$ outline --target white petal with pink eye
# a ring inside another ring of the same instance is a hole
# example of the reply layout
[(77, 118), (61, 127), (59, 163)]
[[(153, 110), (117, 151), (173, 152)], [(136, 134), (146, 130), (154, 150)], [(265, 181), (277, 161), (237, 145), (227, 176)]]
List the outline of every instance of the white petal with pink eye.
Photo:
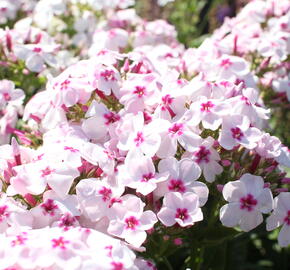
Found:
[(145, 205), (139, 198), (133, 195), (126, 195), (121, 198), (121, 204), (114, 204), (112, 208), (115, 214), (110, 216), (110, 223), (108, 229), (108, 233), (124, 239), (135, 247), (140, 247), (145, 240), (146, 236), (145, 230), (152, 228), (157, 221), (155, 215), (152, 211), (148, 211), (142, 212)]
[(191, 192), (187, 192), (183, 194), (176, 192), (171, 192), (165, 194), (163, 201), (163, 205), (161, 209), (157, 215), (160, 220), (163, 224), (167, 226), (173, 226), (176, 222), (181, 226), (185, 227), (186, 226), (193, 225), (194, 223), (203, 219), (203, 215), (199, 207), (198, 196)]
[[(222, 223), (226, 226), (232, 227), (238, 225), (240, 225), (241, 230), (247, 231), (251, 230), (258, 226), (263, 220), (262, 213), (267, 213), (271, 211), (273, 207), (273, 197), (271, 192), (269, 188), (264, 188), (264, 182), (262, 177), (249, 174), (244, 174), (239, 180), (226, 183), (223, 189), (223, 197), (230, 203), (223, 206), (220, 211), (220, 218)], [(233, 223), (238, 222), (237, 225)]]

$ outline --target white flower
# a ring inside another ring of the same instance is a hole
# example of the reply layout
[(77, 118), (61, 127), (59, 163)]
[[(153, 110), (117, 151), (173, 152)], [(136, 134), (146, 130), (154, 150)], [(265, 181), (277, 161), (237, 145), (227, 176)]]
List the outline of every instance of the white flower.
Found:
[(263, 222), (263, 217), (261, 213), (268, 213), (272, 210), (273, 206), (273, 199), (271, 191), (269, 188), (264, 188), (264, 182), (262, 177), (249, 174), (245, 174), (238, 180), (229, 182), (224, 186), (223, 191), (223, 196), (229, 203), (223, 206), (220, 210), (220, 219), (223, 225), (227, 227), (234, 227), (240, 224), (240, 228), (244, 231), (249, 231), (253, 229)]
[(267, 218), (266, 223), (267, 221), (266, 229), (269, 231), (279, 227), (282, 226), (282, 228), (278, 236), (278, 241), (279, 245), (283, 247), (287, 247), (290, 243), (290, 192), (283, 192), (278, 195), (274, 200), (274, 210), (271, 216)]

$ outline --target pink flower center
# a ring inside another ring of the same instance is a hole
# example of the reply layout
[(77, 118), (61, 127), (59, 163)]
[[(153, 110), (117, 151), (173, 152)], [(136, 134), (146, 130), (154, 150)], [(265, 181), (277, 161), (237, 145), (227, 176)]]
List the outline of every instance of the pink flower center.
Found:
[(11, 98), (10, 94), (6, 92), (7, 93), (3, 93), (3, 98), (4, 96), (5, 101), (7, 101), (7, 102), (11, 100)]
[(135, 90), (133, 93), (137, 95), (138, 95), (139, 99), (140, 98), (146, 94), (146, 88), (143, 86), (137, 86), (136, 85)]
[(182, 193), (186, 191), (186, 189), (182, 180), (178, 179), (172, 179), (169, 181), (168, 188), (171, 191), (183, 192)]
[(120, 116), (119, 115), (112, 112), (109, 112), (103, 115), (104, 117), (107, 121), (106, 120), (105, 124), (108, 125), (120, 120)]
[(103, 186), (101, 190), (100, 189), (98, 193), (102, 195), (102, 200), (105, 202), (110, 200), (111, 199), (112, 191), (110, 188), (107, 188)]
[(48, 199), (45, 203), (41, 204), (41, 208), (43, 208), (44, 212), (43, 211), (44, 215), (49, 214), (51, 216), (53, 216), (56, 209), (58, 209), (58, 207), (55, 203), (54, 205), (54, 201), (52, 199)]
[(174, 98), (173, 98), (169, 95), (164, 95), (166, 96), (162, 97), (162, 102), (163, 104), (161, 106), (161, 110), (163, 111), (167, 110), (172, 118), (173, 117), (176, 115), (172, 109), (171, 110), (170, 104), (172, 104)]
[(19, 235), (15, 237), (17, 238), (16, 239), (11, 241), (11, 246), (13, 247), (17, 245), (24, 245), (24, 242), (28, 239), (22, 236), (23, 235)]
[(60, 222), (59, 227), (67, 227), (65, 228), (73, 226), (76, 222), (76, 218), (71, 215), (72, 214), (66, 213), (63, 217), (62, 215)]
[(112, 262), (111, 265), (113, 266), (112, 270), (123, 270), (124, 268), (122, 263), (120, 262)]
[(42, 174), (41, 173), (41, 177), (45, 177), (45, 176), (49, 175), (54, 172), (54, 170), (49, 168), (49, 167), (44, 168), (46, 169), (41, 170)]
[(7, 212), (8, 206), (6, 205), (2, 206), (0, 206), (0, 221), (1, 223), (4, 219), (5, 218), (9, 217), (9, 215), (8, 210)]
[(126, 226), (127, 224), (126, 229), (136, 230), (135, 229), (135, 227), (139, 225), (139, 220), (137, 219), (135, 218), (137, 217), (131, 216), (125, 219)]
[(63, 90), (67, 90), (69, 85), (71, 82), (71, 81), (67, 79), (61, 83), (60, 86), (61, 86), (60, 89)]
[(220, 64), (220, 66), (225, 68), (225, 69), (229, 68), (233, 63), (229, 60), (231, 59), (225, 58), (227, 59), (223, 59)]
[(242, 95), (241, 100), (243, 100), (244, 101), (246, 105), (251, 105), (251, 103), (247, 97), (243, 96)]
[(145, 174), (143, 175), (141, 181), (142, 182), (147, 182), (151, 179), (154, 178), (154, 174), (150, 172), (151, 173)]
[(290, 209), (287, 213), (287, 215), (284, 219), (284, 223), (286, 223), (289, 227), (290, 225)]
[(175, 218), (181, 219), (182, 221), (187, 219), (189, 218), (188, 211), (186, 208), (178, 208), (177, 207), (176, 212)]
[(134, 141), (137, 147), (141, 145), (144, 141), (144, 137), (142, 132), (137, 132), (136, 139), (135, 137)]
[(206, 147), (204, 146), (200, 146), (198, 151), (194, 153), (194, 155), (196, 159), (195, 161), (198, 163), (202, 163), (203, 162), (208, 163), (209, 161), (209, 156), (211, 155), (210, 150), (206, 149)]
[(169, 106), (171, 103), (172, 105), (173, 99), (169, 94), (166, 95), (162, 97), (162, 102), (165, 107)]
[(114, 71), (110, 70), (106, 70), (100, 73), (101, 78), (102, 77), (107, 81), (116, 81), (116, 79), (114, 75)]
[(205, 111), (206, 112), (210, 112), (210, 109), (215, 106), (214, 105), (211, 101), (207, 101), (209, 102), (203, 103), (201, 105), (201, 111), (204, 112)]
[(36, 46), (33, 50), (33, 52), (39, 53), (43, 50), (41, 48), (37, 47)]
[(66, 246), (64, 246), (70, 242), (68, 240), (64, 240), (64, 238), (62, 236), (57, 239), (52, 239), (53, 244), (52, 247), (55, 248), (59, 247), (59, 248), (64, 250), (65, 248), (66, 250)]
[(183, 134), (183, 130), (184, 126), (182, 123), (175, 123), (168, 129), (170, 130), (168, 130), (170, 134), (175, 135), (181, 136)]
[(242, 209), (246, 209), (248, 211), (252, 211), (253, 209), (257, 204), (257, 200), (255, 199), (254, 198), (252, 194), (248, 194), (247, 196), (241, 198), (240, 201), (240, 208)]
[(232, 136), (233, 138), (238, 140), (240, 141), (244, 135), (240, 128), (238, 127), (234, 128), (231, 128)]
[(173, 58), (173, 54), (171, 53), (166, 53), (164, 56), (164, 58)]

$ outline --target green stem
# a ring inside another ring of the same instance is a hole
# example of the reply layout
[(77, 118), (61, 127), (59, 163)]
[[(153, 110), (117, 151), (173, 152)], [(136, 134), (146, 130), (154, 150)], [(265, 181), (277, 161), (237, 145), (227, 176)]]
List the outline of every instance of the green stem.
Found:
[(174, 270), (170, 263), (166, 257), (163, 257), (163, 262), (165, 263), (168, 268), (168, 270)]

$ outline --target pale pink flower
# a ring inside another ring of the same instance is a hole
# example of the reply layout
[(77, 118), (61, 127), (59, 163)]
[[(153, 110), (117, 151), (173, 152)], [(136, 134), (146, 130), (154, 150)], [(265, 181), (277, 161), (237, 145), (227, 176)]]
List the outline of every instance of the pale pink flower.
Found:
[(187, 192), (191, 192), (195, 193), (198, 197), (199, 201), (199, 205), (202, 206), (206, 203), (208, 196), (209, 192), (207, 186), (203, 183), (196, 180), (200, 177), (201, 171), (198, 165), (190, 159), (184, 158), (179, 161), (172, 157), (165, 159), (161, 160), (158, 165), (158, 169), (160, 173), (169, 173), (168, 180), (164, 182), (158, 183), (158, 187), (154, 193), (159, 196), (164, 196), (164, 194), (171, 192), (178, 192), (183, 194)]
[(124, 105), (127, 112), (131, 112), (136, 113), (144, 109), (148, 106), (153, 106), (158, 102), (157, 98), (160, 94), (160, 90), (157, 83), (156, 76), (152, 74), (132, 74), (123, 84), (120, 90), (121, 96), (120, 103)]
[(187, 152), (182, 156), (185, 157), (190, 158), (197, 163), (202, 170), (206, 181), (210, 182), (211, 183), (215, 180), (216, 176), (216, 175), (220, 174), (223, 170), (222, 166), (217, 162), (220, 161), (220, 157), (217, 151), (213, 148), (214, 140), (212, 137), (208, 137), (202, 141), (201, 145), (195, 148), (191, 151), (189, 152), (191, 153)]
[(126, 151), (137, 148), (141, 150), (146, 156), (152, 157), (156, 153), (159, 148), (161, 142), (161, 138), (158, 132), (158, 127), (159, 121), (153, 121), (148, 124), (143, 123), (145, 122), (144, 116), (142, 112), (138, 112), (138, 114), (128, 114), (123, 117), (120, 124), (116, 128), (117, 134), (119, 141), (117, 147), (121, 150)]
[(165, 120), (159, 123), (159, 128), (162, 139), (159, 150), (157, 151), (156, 155), (161, 158), (164, 158), (176, 155), (177, 147), (178, 143), (187, 150), (190, 151), (199, 145), (202, 139), (197, 133), (199, 132), (198, 128), (190, 126), (187, 120), (187, 114), (185, 113), (184, 117), (183, 117), (177, 121), (170, 123), (169, 121)]
[(25, 45), (15, 45), (14, 48), (14, 52), (15, 54), (19, 59), (24, 60), (27, 67), (30, 71), (36, 72), (40, 72), (44, 70), (46, 64), (53, 67), (56, 67), (57, 63), (56, 59), (53, 54), (55, 53), (59, 46), (58, 45), (40, 44), (29, 44)]
[(93, 221), (97, 221), (106, 216), (107, 216), (110, 209), (115, 202), (119, 201), (119, 197), (121, 196), (124, 191), (124, 187), (110, 186), (103, 178), (101, 182), (100, 180), (93, 178), (85, 179), (80, 181), (76, 187), (76, 192), (80, 207), (82, 211), (89, 219)]
[(250, 122), (248, 118), (244, 116), (240, 115), (231, 115), (230, 117), (226, 117), (223, 119), (222, 128), (218, 141), (222, 147), (228, 150), (232, 149), (239, 144), (243, 146), (248, 149), (252, 149), (256, 146), (258, 141), (261, 137), (261, 133), (259, 129), (250, 126)]
[(272, 136), (268, 133), (264, 133), (261, 138), (258, 142), (257, 146), (255, 149), (256, 152), (261, 156), (267, 158), (277, 158), (281, 153), (281, 142), (277, 137), (273, 136)]
[(272, 216), (268, 217), (266, 221), (267, 225), (266, 227), (268, 231), (274, 230), (274, 229), (279, 227), (282, 226), (282, 228), (278, 236), (278, 242), (281, 247), (287, 247), (290, 243), (290, 193), (288, 192), (281, 192), (274, 200), (274, 210), (271, 215)]
[(203, 214), (199, 206), (198, 197), (195, 193), (189, 192), (182, 194), (178, 192), (171, 192), (166, 194), (165, 195), (163, 201), (163, 205), (161, 209), (157, 215), (160, 221), (167, 227), (172, 226), (176, 223), (183, 227), (190, 226), (194, 225), (194, 223), (203, 220)]
[(85, 133), (90, 139), (94, 139), (99, 142), (103, 142), (106, 138), (111, 127), (114, 126), (114, 123), (118, 122), (121, 118), (119, 114), (112, 111), (108, 110), (106, 106), (101, 103), (97, 103), (94, 99), (85, 115), (86, 119), (85, 119), (82, 124), (82, 128)]
[(142, 153), (133, 150), (128, 153), (125, 161), (123, 170), (120, 170), (120, 179), (122, 179), (122, 184), (129, 187), (134, 189), (143, 195), (147, 195), (153, 191), (157, 188), (157, 184), (166, 180), (168, 176), (168, 172), (165, 171), (158, 174), (155, 170), (154, 164), (151, 158), (143, 155)]
[(228, 182), (224, 187), (222, 192), (224, 197), (229, 203), (223, 206), (220, 210), (220, 219), (223, 225), (227, 227), (234, 227), (239, 225), (243, 231), (249, 231), (253, 229), (263, 222), (263, 218), (262, 213), (269, 213), (273, 208), (273, 197), (270, 188), (264, 188), (264, 182), (262, 177), (253, 175), (247, 173), (242, 176), (239, 180), (235, 181)]
[(23, 100), (25, 96), (23, 90), (19, 89), (15, 89), (15, 86), (13, 82), (8, 80), (1, 80), (0, 83), (0, 106), (1, 108), (6, 106), (9, 102), (10, 105), (18, 106), (22, 105)]
[(113, 207), (115, 213), (112, 217), (108, 229), (108, 233), (124, 239), (129, 243), (136, 247), (140, 247), (145, 240), (147, 236), (145, 231), (151, 229), (157, 221), (155, 214), (151, 210), (143, 212), (145, 204), (137, 197), (132, 195), (126, 195), (122, 197), (122, 204), (115, 204)]
[(190, 105), (190, 112), (192, 113), (192, 117), (189, 121), (190, 125), (197, 126), (201, 121), (204, 128), (207, 129), (215, 130), (221, 125), (222, 121), (222, 117), (226, 115), (228, 113), (229, 107), (225, 102), (219, 100), (207, 99), (206, 97), (202, 96)]

